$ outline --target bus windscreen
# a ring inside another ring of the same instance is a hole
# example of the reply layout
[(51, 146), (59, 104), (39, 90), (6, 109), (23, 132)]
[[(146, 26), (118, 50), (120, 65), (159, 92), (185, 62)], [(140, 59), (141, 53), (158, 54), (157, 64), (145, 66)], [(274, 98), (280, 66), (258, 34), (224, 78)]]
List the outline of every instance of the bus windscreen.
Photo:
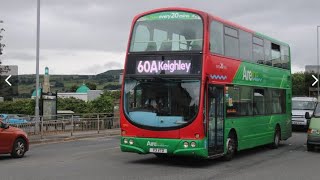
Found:
[(164, 51), (202, 51), (203, 43), (203, 23), (201, 17), (197, 14), (181, 11), (167, 11), (163, 12), (155, 13), (144, 16), (140, 18), (136, 21), (132, 35), (130, 46), (130, 52), (141, 52)]

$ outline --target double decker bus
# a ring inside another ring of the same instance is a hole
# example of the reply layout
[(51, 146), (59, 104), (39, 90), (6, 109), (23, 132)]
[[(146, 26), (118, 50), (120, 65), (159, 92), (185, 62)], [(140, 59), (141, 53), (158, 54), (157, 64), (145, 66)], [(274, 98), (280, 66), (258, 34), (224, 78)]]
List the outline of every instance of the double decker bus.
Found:
[(230, 160), (237, 151), (268, 144), (275, 148), (279, 146), (280, 141), (288, 139), (291, 135), (291, 79), (290, 50), (288, 44), (282, 42), (204, 12), (192, 9), (182, 8), (164, 8), (149, 11), (138, 15), (133, 20), (127, 51), (124, 71), (120, 110), (121, 138), (121, 151), (142, 154), (154, 153), (157, 157), (178, 156), (189, 156), (205, 158), (224, 157)]

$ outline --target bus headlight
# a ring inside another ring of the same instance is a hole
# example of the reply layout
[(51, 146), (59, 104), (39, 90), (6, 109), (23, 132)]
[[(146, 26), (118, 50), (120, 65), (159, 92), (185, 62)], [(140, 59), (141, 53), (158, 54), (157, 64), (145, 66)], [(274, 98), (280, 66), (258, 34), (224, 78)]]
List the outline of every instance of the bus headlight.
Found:
[(196, 147), (196, 142), (192, 141), (190, 144), (190, 145), (192, 148)]
[(316, 133), (317, 131), (317, 130), (309, 128), (307, 133), (310, 134)]
[(184, 148), (188, 148), (189, 144), (188, 142), (184, 142), (183, 144)]
[(134, 143), (133, 139), (130, 139), (129, 142), (130, 145), (133, 145)]
[(125, 139), (123, 140), (125, 144), (128, 144), (128, 139)]

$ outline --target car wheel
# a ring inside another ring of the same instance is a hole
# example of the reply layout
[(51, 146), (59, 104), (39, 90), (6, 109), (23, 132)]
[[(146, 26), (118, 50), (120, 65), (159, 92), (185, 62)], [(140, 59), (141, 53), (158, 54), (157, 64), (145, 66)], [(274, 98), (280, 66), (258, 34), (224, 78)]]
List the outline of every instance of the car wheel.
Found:
[(274, 139), (272, 145), (271, 143), (271, 148), (276, 149), (279, 147), (280, 141), (281, 136), (280, 129), (279, 127), (276, 127), (274, 135)]
[(315, 146), (312, 144), (307, 143), (307, 151), (314, 151)]
[(24, 139), (20, 138), (18, 138), (15, 142), (13, 146), (13, 147), (12, 151), (11, 156), (15, 158), (22, 158), (24, 155), (26, 151), (26, 143)]
[(233, 158), (237, 150), (237, 145), (236, 147), (237, 141), (234, 133), (230, 133), (232, 134), (229, 134), (227, 141), (227, 151), (224, 157), (224, 160), (229, 161)]

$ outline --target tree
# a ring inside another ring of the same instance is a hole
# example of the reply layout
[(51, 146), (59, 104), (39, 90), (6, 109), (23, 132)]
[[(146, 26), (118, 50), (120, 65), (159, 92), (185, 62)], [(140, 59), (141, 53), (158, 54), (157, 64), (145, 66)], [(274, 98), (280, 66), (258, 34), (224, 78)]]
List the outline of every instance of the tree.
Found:
[(306, 90), (305, 81), (305, 73), (303, 72), (298, 72), (293, 74), (292, 75), (292, 92), (293, 96), (304, 96), (306, 95), (306, 91), (307, 91), (309, 90)]
[(96, 84), (91, 82), (87, 82), (86, 85), (90, 90), (96, 90), (97, 85)]
[(73, 97), (69, 97), (71, 98), (58, 98), (57, 107), (58, 105), (58, 110), (70, 110), (75, 112), (76, 113), (88, 113), (89, 111), (89, 104), (84, 101), (80, 99), (77, 99)]
[(31, 99), (18, 99), (20, 100), (12, 101), (8, 101), (0, 102), (0, 109), (1, 113), (14, 114), (21, 114), (30, 115), (34, 115), (35, 100)]
[(57, 81), (55, 83), (55, 87), (64, 87), (64, 83)]
[(92, 112), (101, 113), (112, 113), (113, 111), (113, 103), (114, 105), (113, 99), (112, 97), (104, 95), (101, 95), (100, 97), (90, 102), (91, 103), (91, 107), (90, 111)]
[[(311, 94), (309, 95), (309, 88), (312, 88), (312, 84), (313, 84), (314, 80), (312, 76), (312, 73), (304, 72), (297, 72), (292, 74), (292, 95), (294, 96), (316, 96), (316, 94)], [(315, 87), (313, 87), (313, 88), (317, 88)]]
[(100, 97), (96, 99), (91, 102), (91, 112), (106, 113), (113, 113), (115, 99), (116, 100), (120, 99), (120, 91), (105, 91)]
[(73, 84), (70, 88), (70, 92), (76, 92), (76, 91), (78, 87), (76, 84)]

